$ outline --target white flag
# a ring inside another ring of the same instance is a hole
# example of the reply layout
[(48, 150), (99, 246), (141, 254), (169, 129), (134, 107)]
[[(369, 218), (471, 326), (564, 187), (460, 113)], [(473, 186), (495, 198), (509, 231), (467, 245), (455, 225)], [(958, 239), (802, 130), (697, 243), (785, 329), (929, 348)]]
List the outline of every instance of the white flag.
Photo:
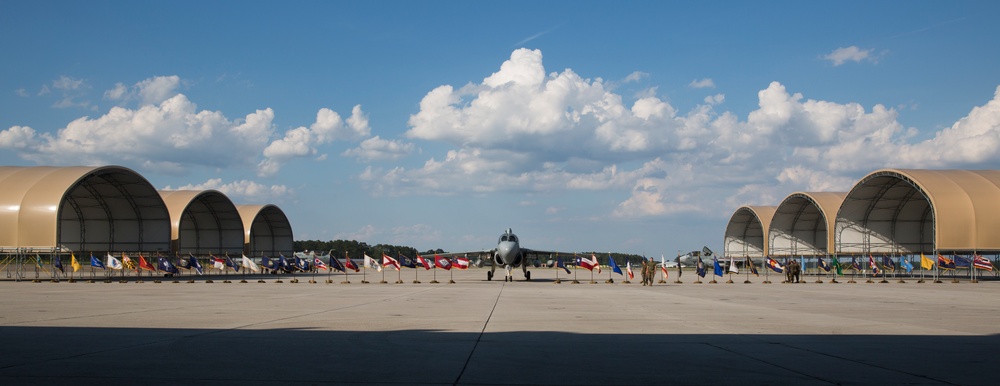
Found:
[(107, 266), (110, 268), (118, 270), (124, 269), (122, 264), (118, 259), (109, 254), (107, 256)]
[(242, 264), (244, 267), (248, 267), (251, 271), (255, 272), (259, 272), (260, 270), (259, 268), (251, 259), (244, 255), (242, 255)]
[(728, 272), (730, 273), (734, 273), (738, 274), (739, 272), (732, 256), (731, 259), (730, 264)]
[(366, 254), (364, 254), (364, 266), (370, 268), (376, 269), (377, 271), (381, 272), (382, 268), (382, 265), (377, 263), (374, 259)]

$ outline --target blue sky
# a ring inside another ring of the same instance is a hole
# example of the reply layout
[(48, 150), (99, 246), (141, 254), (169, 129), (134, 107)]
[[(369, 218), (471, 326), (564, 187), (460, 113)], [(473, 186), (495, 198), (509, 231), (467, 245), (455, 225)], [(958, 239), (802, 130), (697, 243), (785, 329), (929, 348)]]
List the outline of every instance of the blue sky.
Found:
[(238, 203), (275, 203), (289, 215), (297, 239), (346, 239), (452, 250), (490, 248), (504, 228), (513, 228), (527, 247), (573, 251), (604, 250), (668, 256), (707, 245), (719, 251), (728, 218), (740, 204), (774, 205), (794, 191), (846, 191), (860, 177), (877, 168), (997, 168), (1000, 164), (1000, 31), (997, 2), (908, 1), (876, 2), (451, 2), (252, 2), (248, 1), (92, 2), (2, 1), (0, 11), (0, 165), (122, 165), (140, 172), (158, 189), (219, 189)]

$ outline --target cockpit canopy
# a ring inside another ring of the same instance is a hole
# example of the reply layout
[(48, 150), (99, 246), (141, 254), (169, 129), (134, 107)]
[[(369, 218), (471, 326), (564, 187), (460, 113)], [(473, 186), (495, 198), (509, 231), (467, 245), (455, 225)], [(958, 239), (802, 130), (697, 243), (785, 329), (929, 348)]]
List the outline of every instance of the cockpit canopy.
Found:
[(500, 237), (499, 242), (518, 242), (517, 236), (512, 233), (510, 229), (509, 229)]

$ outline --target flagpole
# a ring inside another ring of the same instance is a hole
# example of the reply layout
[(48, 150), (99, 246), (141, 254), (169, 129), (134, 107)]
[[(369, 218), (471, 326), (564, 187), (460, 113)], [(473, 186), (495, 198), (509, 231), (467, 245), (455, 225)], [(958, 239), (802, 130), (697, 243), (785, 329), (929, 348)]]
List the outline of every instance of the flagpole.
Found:
[(574, 263), (575, 261), (574, 268), (574, 279), (572, 283), (573, 284), (580, 284), (578, 280), (576, 279), (578, 278), (577, 273), (579, 266), (579, 258), (578, 256), (574, 256), (575, 258)]
[[(350, 284), (348, 277), (347, 269), (346, 264), (346, 259), (349, 259), (349, 255), (347, 251), (345, 251), (345, 264), (341, 265), (339, 265), (343, 268), (344, 276), (345, 274), (345, 279), (343, 283), (341, 284)], [(331, 254), (331, 258), (334, 258), (332, 252)], [(331, 268), (333, 267), (329, 268), (327, 269), (333, 269)]]

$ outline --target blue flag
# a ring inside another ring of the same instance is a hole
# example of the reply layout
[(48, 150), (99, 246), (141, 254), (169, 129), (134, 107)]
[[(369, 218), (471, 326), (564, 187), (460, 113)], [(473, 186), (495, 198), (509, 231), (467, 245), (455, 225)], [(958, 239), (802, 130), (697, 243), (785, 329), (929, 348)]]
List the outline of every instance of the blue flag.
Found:
[(716, 257), (713, 257), (714, 271), (714, 275), (717, 276), (724, 276), (724, 272)]
[(611, 255), (609, 255), (609, 265), (612, 271), (621, 275), (624, 275), (623, 272), (617, 264)]
[(904, 269), (905, 269), (907, 273), (911, 273), (913, 269), (913, 265), (910, 263), (909, 259), (905, 259), (902, 257), (900, 257), (900, 266)]
[(95, 257), (96, 256), (91, 255), (90, 258), (90, 265), (93, 267), (101, 268), (102, 269), (106, 269), (105, 264)]
[(700, 256), (697, 264), (696, 267), (696, 273), (701, 277), (705, 277), (706, 275), (706, 271), (705, 266), (701, 257)]
[(887, 269), (891, 271), (895, 271), (896, 267), (895, 263), (893, 262), (889, 256), (885, 255), (883, 257), (883, 266)]
[(194, 269), (200, 274), (204, 273), (203, 272), (202, 267), (200, 263), (196, 257), (192, 254), (189, 254), (189, 266)]
[(957, 255), (953, 255), (953, 259), (955, 267), (963, 267), (967, 268), (971, 266), (971, 259), (969, 259), (963, 256)]
[(176, 266), (170, 262), (168, 258), (162, 256), (158, 256), (158, 269), (162, 271), (175, 274), (179, 272)]
[(59, 255), (55, 255), (54, 258), (53, 262), (53, 266), (61, 272), (65, 273), (63, 265), (61, 264), (61, 259)]
[(400, 254), (398, 255), (399, 259), (400, 265), (405, 267), (412, 268), (416, 268), (416, 266), (414, 262), (410, 259), (404, 255)]
[(561, 257), (558, 257), (557, 260), (557, 268), (561, 268), (564, 269), (567, 274), (571, 273), (571, 272), (566, 266), (563, 261)]
[(300, 270), (303, 271), (307, 271), (309, 266), (308, 260), (304, 259), (299, 258), (301, 257), (296, 256), (294, 261), (295, 263), (295, 267)]
[(226, 254), (225, 256), (226, 262), (226, 266), (231, 268), (235, 271), (239, 271), (241, 269), (240, 268), (235, 261)]
[(826, 272), (830, 272), (831, 268), (829, 264), (821, 257), (818, 257), (817, 263), (820, 268), (822, 269)]
[(329, 261), (329, 266), (333, 269), (341, 272), (345, 272), (345, 268), (343, 264), (331, 253), (331, 255)]
[(283, 254), (279, 254), (278, 265), (281, 268), (287, 271), (288, 271), (290, 267), (288, 262), (286, 258)]
[(274, 269), (275, 267), (275, 262), (267, 256), (262, 256), (262, 266), (265, 268), (270, 269)]

